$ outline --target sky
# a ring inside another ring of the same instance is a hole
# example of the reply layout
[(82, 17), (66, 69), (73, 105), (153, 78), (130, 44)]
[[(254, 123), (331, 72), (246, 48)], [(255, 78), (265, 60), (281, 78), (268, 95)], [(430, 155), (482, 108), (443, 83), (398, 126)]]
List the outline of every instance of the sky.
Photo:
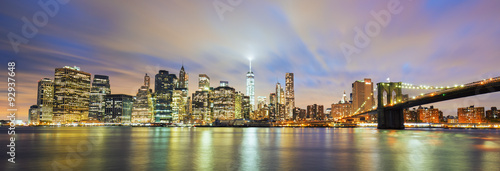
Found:
[[(343, 1), (323, 0), (308, 1), (298, 0), (244, 0), (238, 1), (216, 0), (147, 0), (143, 1), (101, 0), (40, 0), (1, 1), (0, 10), (0, 53), (3, 72), (1, 80), (7, 80), (7, 61), (16, 61), (16, 101), (18, 110), (18, 118), (27, 120), (29, 106), (36, 104), (37, 81), (43, 78), (54, 78), (54, 68), (66, 66), (77, 66), (87, 73), (109, 75), (113, 94), (136, 94), (145, 73), (152, 76), (162, 69), (178, 74), (183, 64), (189, 76), (190, 93), (197, 89), (198, 74), (207, 74), (211, 79), (211, 85), (216, 87), (221, 80), (229, 81), (229, 85), (244, 93), (248, 68), (248, 58), (253, 57), (252, 69), (255, 74), (255, 96), (267, 96), (274, 91), (276, 82), (284, 85), (285, 73), (294, 72), (296, 106), (303, 108), (311, 104), (321, 104), (327, 106), (340, 100), (344, 91), (350, 94), (352, 82), (370, 77), (374, 82), (399, 81), (421, 85), (443, 86), (467, 83), (487, 78), (500, 76), (498, 46), (500, 42), (500, 1), (490, 0), (468, 1), (463, 0), (417, 1), (403, 0), (399, 1), (383, 0), (378, 1), (358, 0)], [(456, 115), (456, 108), (472, 105), (488, 107), (499, 106), (500, 93), (488, 94), (433, 104), (447, 115)], [(7, 98), (0, 98), (1, 117), (6, 119)], [(16, 35), (24, 41), (17, 46), (12, 46), (12, 35)], [(57, 4), (57, 8), (50, 5), (48, 14), (38, 2)], [(7, 97), (7, 83), (2, 83), (0, 91), (3, 97)], [(36, 33), (25, 26), (31, 24), (36, 28)], [(402, 91), (411, 95), (421, 92)]]

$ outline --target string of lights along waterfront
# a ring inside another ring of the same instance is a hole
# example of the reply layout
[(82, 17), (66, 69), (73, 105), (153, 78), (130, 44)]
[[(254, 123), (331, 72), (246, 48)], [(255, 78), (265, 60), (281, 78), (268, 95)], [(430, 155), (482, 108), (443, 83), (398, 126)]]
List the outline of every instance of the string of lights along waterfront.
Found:
[[(143, 83), (134, 95), (120, 94), (113, 94), (110, 85), (113, 79), (108, 76), (88, 73), (83, 71), (78, 67), (69, 67), (55, 68), (54, 79), (44, 78), (38, 81), (37, 105), (32, 105), (29, 110), (29, 125), (43, 125), (80, 123), (93, 124), (104, 123), (127, 124), (194, 124), (198, 125), (235, 126), (239, 125), (272, 126), (330, 126), (334, 123), (362, 123), (366, 125), (378, 122), (377, 114), (369, 111), (376, 111), (377, 107), (374, 93), (377, 89), (371, 79), (367, 78), (352, 82), (352, 93), (347, 95), (345, 91), (339, 102), (326, 107), (321, 104), (312, 104), (300, 109), (295, 103), (294, 73), (286, 73), (284, 86), (278, 81), (269, 96), (259, 96), (255, 100), (255, 76), (252, 70), (252, 59), (249, 59), (249, 69), (246, 75), (246, 95), (230, 86), (229, 81), (222, 80), (217, 87), (210, 86), (210, 77), (206, 74), (198, 74), (198, 89), (190, 94), (188, 87), (189, 76), (182, 65), (178, 75), (165, 70), (159, 70), (152, 81), (148, 74), (144, 75)], [(457, 109), (457, 116), (443, 116), (443, 112), (433, 106), (419, 106), (415, 108), (404, 108), (402, 117), (406, 123), (461, 124), (471, 124), (492, 123), (488, 127), (499, 127), (493, 123), (499, 122), (499, 112), (495, 106), (488, 110), (483, 107), (465, 106)], [(408, 94), (402, 94), (403, 84), (398, 82), (390, 94), (379, 96), (378, 104), (384, 106), (392, 106), (418, 97), (410, 98)], [(490, 83), (499, 80), (491, 78)], [(454, 87), (463, 89), (463, 86)], [(419, 98), (427, 95), (421, 94)]]

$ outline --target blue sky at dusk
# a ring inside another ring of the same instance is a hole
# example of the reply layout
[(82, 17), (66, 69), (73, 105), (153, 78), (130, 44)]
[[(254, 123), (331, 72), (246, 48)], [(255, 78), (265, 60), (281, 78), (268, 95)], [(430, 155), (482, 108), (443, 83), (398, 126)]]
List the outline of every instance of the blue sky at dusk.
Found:
[[(466, 83), (492, 77), (500, 76), (500, 52), (498, 46), (500, 42), (500, 1), (487, 0), (471, 1), (444, 0), (438, 1), (399, 1), (400, 13), (391, 15), (391, 19), (385, 27), (381, 27), (378, 34), (370, 38), (370, 43), (347, 59), (339, 45), (345, 43), (355, 46), (355, 27), (364, 29), (366, 24), (376, 20), (370, 13), (388, 9), (389, 0), (375, 1), (341, 1), (321, 0), (313, 1), (291, 0), (268, 1), (264, 0), (242, 0), (241, 4), (231, 7), (232, 11), (225, 12), (221, 21), (212, 0), (194, 1), (168, 0), (129, 1), (115, 0), (72, 0), (60, 6), (54, 17), (50, 17), (46, 26), (38, 27), (38, 33), (25, 44), (20, 45), (18, 54), (14, 51), (7, 36), (10, 32), (22, 36), (23, 16), (31, 21), (34, 14), (42, 10), (37, 1), (18, 0), (14, 1), (3, 1), (0, 7), (0, 23), (2, 68), (6, 68), (6, 63), (10, 60), (17, 61), (17, 101), (21, 116), (26, 118), (29, 106), (36, 103), (36, 86), (38, 80), (45, 77), (54, 78), (54, 68), (66, 66), (79, 66), (82, 71), (110, 76), (112, 93), (134, 95), (141, 85), (144, 74), (153, 75), (161, 69), (178, 74), (182, 62), (189, 75), (190, 94), (197, 89), (198, 74), (207, 74), (211, 79), (211, 85), (215, 87), (222, 80), (229, 81), (229, 85), (245, 93), (245, 77), (248, 70), (248, 57), (252, 55), (256, 86), (256, 96), (268, 96), (273, 91), (277, 80), (284, 86), (285, 73), (292, 71), (295, 75), (296, 106), (301, 107), (315, 103), (327, 106), (340, 100), (344, 91), (350, 94), (352, 81), (370, 78), (375, 82), (390, 80), (417, 84), (443, 86)], [(495, 106), (500, 107), (500, 93), (495, 93), (434, 104), (448, 115), (456, 115), (456, 108), (472, 105), (488, 107)], [(7, 105), (6, 98), (1, 98), (0, 103), (3, 112)], [(1, 93), (6, 96), (6, 84), (2, 84)], [(2, 79), (6, 81), (6, 74), (2, 74)], [(420, 94), (408, 90), (408, 94)], [(226, 0), (219, 1), (227, 4)]]

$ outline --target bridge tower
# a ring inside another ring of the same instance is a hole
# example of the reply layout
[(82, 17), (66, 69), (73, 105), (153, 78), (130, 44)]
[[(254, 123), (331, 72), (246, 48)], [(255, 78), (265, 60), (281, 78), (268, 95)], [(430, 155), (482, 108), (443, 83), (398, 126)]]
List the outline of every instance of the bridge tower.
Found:
[[(392, 82), (386, 83), (382, 82), (377, 84), (378, 94), (378, 106), (377, 110), (378, 116), (377, 115), (378, 121), (378, 129), (404, 129), (404, 119), (403, 108), (392, 107), (393, 104), (400, 103), (402, 102), (402, 82)], [(388, 93), (386, 97), (388, 106), (384, 106), (384, 93)], [(393, 95), (395, 96), (393, 99)]]

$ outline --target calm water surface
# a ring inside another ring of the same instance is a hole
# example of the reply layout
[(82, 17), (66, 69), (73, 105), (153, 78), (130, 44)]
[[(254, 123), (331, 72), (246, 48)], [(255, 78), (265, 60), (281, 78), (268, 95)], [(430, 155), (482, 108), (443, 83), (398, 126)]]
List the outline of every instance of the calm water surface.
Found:
[(83, 170), (210, 170), (500, 170), (500, 130), (450, 130), (446, 129), (380, 130), (368, 128), (142, 128), (120, 127), (66, 127), (52, 128), (48, 127), (26, 128), (17, 127), (16, 146), (16, 164), (7, 163), (6, 146), (10, 142), (6, 127), (1, 127), (0, 141), (3, 146), (1, 170), (52, 170), (56, 169)]

